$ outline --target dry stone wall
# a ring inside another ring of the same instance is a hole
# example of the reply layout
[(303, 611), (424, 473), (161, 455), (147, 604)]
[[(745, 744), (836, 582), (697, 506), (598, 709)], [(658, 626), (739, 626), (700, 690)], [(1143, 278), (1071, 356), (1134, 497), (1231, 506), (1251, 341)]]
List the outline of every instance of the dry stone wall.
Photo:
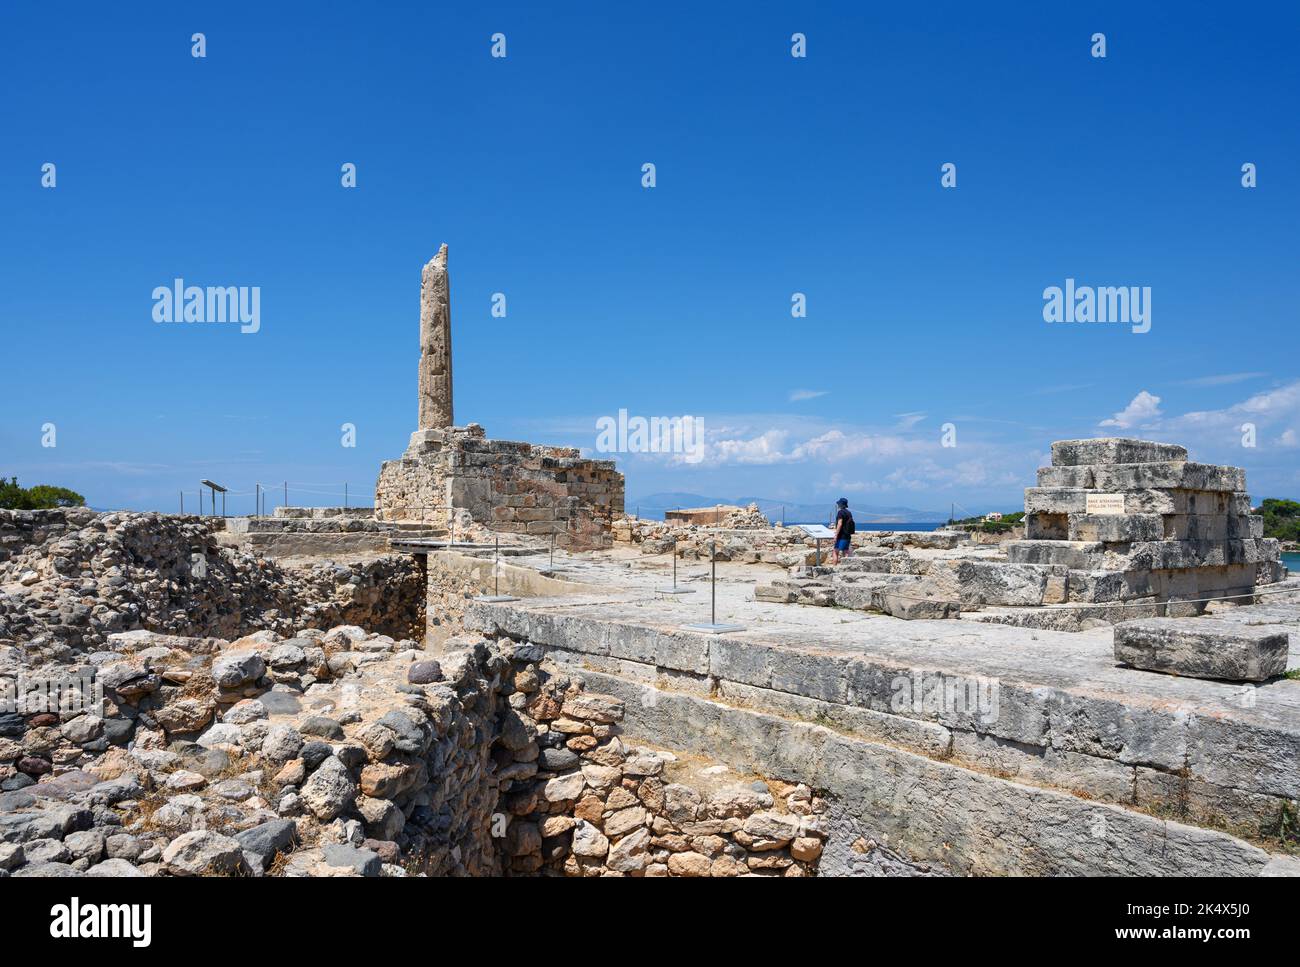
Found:
[(491, 875), (803, 876), (815, 872), (825, 836), (818, 819), (826, 804), (806, 786), (762, 782), (698, 760), (685, 764), (670, 752), (626, 745), (620, 736), (623, 705), (540, 667), (540, 648), (468, 638), (436, 659), (405, 641), (341, 625), (329, 630), (299, 629), (289, 639), (267, 630), (232, 641), (134, 631), (114, 634), (93, 660), (30, 668), (15, 648), (0, 649), (0, 679), (16, 674), (92, 676), (103, 688), (103, 701), (93, 706), (53, 703), (0, 714), (0, 876), (330, 876)]
[[(724, 877), (755, 875), (799, 877), (815, 874), (826, 834), (819, 819), (827, 804), (807, 786), (739, 776), (724, 766), (684, 760), (671, 752), (625, 744), (620, 735), (625, 709), (621, 700), (585, 692), (565, 675), (549, 675), (533, 664), (516, 670), (510, 706), (518, 712), (514, 737), (498, 749), (499, 774), (512, 777), (502, 805), (511, 816), (507, 846), (511, 872), (579, 876), (649, 876)], [(515, 655), (540, 660), (542, 650), (517, 644)]]
[(65, 650), (95, 650), (114, 632), (143, 628), (168, 633), (229, 638), (265, 628), (285, 633), (297, 627), (327, 628), (340, 623), (358, 623), (380, 632), (415, 638), (422, 632), (425, 579), (421, 560), (399, 555), (340, 562), (320, 561), (293, 568), (219, 545), (221, 520), (150, 513), (98, 513), (82, 509), (39, 511), (0, 511), (0, 538), (7, 550), (0, 564), (0, 644), (13, 643), (50, 655)]

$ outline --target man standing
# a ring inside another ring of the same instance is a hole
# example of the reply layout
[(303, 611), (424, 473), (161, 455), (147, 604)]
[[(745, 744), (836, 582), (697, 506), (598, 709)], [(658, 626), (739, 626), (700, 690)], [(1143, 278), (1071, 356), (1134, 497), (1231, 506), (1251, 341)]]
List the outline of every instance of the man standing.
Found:
[(837, 565), (843, 557), (851, 556), (851, 539), (856, 529), (854, 519), (848, 508), (848, 501), (841, 497), (836, 501), (837, 511), (835, 518), (835, 537), (832, 555), (833, 559), (832, 563)]

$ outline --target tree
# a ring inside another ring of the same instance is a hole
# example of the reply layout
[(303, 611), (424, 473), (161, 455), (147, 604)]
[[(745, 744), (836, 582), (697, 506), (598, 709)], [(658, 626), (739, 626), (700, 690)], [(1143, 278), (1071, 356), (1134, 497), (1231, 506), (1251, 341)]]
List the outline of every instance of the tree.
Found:
[(63, 507), (85, 506), (85, 497), (67, 488), (48, 485), (37, 485), (30, 488), (24, 488), (19, 485), (16, 477), (11, 477), (7, 482), (0, 478), (0, 509), (45, 509)]
[(1300, 541), (1300, 502), (1292, 500), (1268, 498), (1264, 500), (1261, 506), (1254, 511), (1263, 517), (1264, 536), (1287, 541)]

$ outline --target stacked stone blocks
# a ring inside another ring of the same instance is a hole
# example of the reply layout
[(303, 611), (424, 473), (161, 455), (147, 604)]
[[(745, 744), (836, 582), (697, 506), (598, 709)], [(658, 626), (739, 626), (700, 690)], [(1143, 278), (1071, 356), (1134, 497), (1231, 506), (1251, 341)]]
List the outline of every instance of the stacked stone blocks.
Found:
[(610, 530), (614, 517), (623, 513), (623, 476), (617, 472), (613, 461), (584, 459), (576, 448), (535, 446), (526, 442), (486, 440), (482, 427), (474, 425), (416, 431), (402, 459), (383, 463), (376, 489), (376, 512), (383, 521), (436, 521), (448, 524), (463, 515), (498, 532), (547, 537), (554, 532), (557, 546), (573, 548), (603, 547), (611, 543)]
[(1052, 445), (1052, 465), (1038, 470), (1038, 486), (1025, 490), (1026, 540), (1007, 543), (1008, 562), (1046, 567), (1053, 576), (1065, 578), (1067, 601), (1097, 603), (1143, 602), (1161, 604), (1166, 615), (1200, 614), (1207, 599), (1230, 597), (1247, 604), (1257, 583), (1270, 583), (1282, 577), (1278, 541), (1263, 538), (1262, 518), (1252, 514), (1243, 469), (1190, 462), (1185, 447), (1130, 439), (1061, 440)]

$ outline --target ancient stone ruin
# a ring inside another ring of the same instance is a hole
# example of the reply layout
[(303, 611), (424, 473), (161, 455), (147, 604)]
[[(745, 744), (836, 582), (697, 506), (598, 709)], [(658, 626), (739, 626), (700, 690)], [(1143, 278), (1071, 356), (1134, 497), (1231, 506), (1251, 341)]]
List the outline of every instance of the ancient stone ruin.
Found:
[(226, 518), (85, 510), (0, 511), (0, 876), (605, 876), (1300, 875), (1300, 658), (1290, 646), (1300, 619), (1300, 588), (1251, 514), (1242, 470), (1188, 462), (1184, 448), (1127, 439), (1061, 441), (1026, 497), (1026, 537), (988, 544), (960, 531), (859, 533), (854, 555), (833, 569), (807, 532), (770, 523), (755, 507), (661, 522), (622, 515), (623, 481), (610, 462), (583, 460), (576, 451), (486, 440), (480, 426), (453, 426), (446, 247), (423, 272), (419, 424), (404, 458), (383, 464), (374, 508), (279, 508), (272, 517)]
[(376, 517), (382, 521), (433, 525), (453, 536), (467, 534), (473, 523), (502, 534), (553, 536), (558, 547), (589, 548), (609, 545), (613, 518), (623, 512), (624, 480), (611, 460), (584, 459), (576, 448), (540, 446), (520, 442), (488, 440), (479, 425), (453, 426), (451, 330), (446, 245), (423, 269), (421, 289), (419, 388), (419, 423), (402, 458), (382, 464), (375, 492)]
[(1242, 469), (1193, 463), (1182, 446), (1116, 438), (1058, 441), (1052, 445), (1053, 466), (1038, 470), (1038, 486), (1025, 489), (1026, 537), (988, 546), (974, 543), (962, 532), (942, 531), (905, 538), (941, 551), (923, 556), (898, 552), (892, 535), (867, 534), (854, 557), (835, 569), (797, 564), (787, 576), (755, 590), (763, 600), (815, 603), (882, 612), (909, 619), (955, 618), (964, 615), (991, 622), (1073, 630), (1137, 618), (1203, 614), (1218, 602), (1228, 606), (1252, 603), (1256, 587), (1278, 583), (1285, 576), (1277, 540), (1262, 538), (1262, 518), (1252, 514)]
[(1273, 583), (1281, 578), (1278, 541), (1263, 538), (1262, 517), (1253, 515), (1242, 469), (1189, 462), (1185, 447), (1127, 439), (1062, 440), (1052, 444), (1052, 465), (1038, 471), (1038, 486), (1025, 490), (1026, 539), (1005, 546), (1010, 563), (1048, 566), (1064, 586), (1063, 600), (1092, 603), (1120, 602), (1161, 604), (1160, 612), (1170, 616), (1202, 613), (1213, 599), (1247, 599), (1258, 583)]

